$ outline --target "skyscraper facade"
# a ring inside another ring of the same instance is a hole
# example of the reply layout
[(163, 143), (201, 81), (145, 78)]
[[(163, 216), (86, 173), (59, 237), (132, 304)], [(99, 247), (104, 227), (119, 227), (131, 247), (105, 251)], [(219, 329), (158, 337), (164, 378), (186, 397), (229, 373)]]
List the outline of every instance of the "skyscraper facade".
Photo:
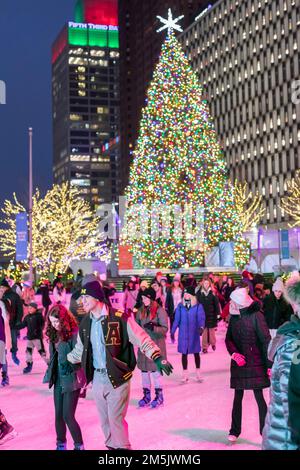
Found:
[(262, 222), (270, 227), (281, 228), (286, 226), (289, 219), (281, 207), (281, 201), (287, 190), (287, 181), (294, 177), (295, 173), (300, 167), (300, 105), (295, 92), (295, 87), (300, 74), (300, 2), (295, 0), (221, 0), (208, 10), (182, 34), (181, 39), (189, 59), (194, 69), (198, 74), (215, 121), (216, 132), (223, 147), (231, 179), (246, 182), (253, 193), (258, 192), (263, 195), (263, 202), (266, 212)]
[(117, 0), (79, 0), (76, 5), (75, 20), (66, 24), (54, 43), (52, 49), (52, 86), (53, 108), (53, 137), (54, 149), (53, 164), (54, 182), (59, 184), (67, 180), (77, 187), (84, 198), (91, 202), (92, 206), (96, 208), (103, 203), (112, 201), (118, 193), (116, 171), (118, 162), (104, 155), (102, 151), (104, 145), (119, 135), (119, 41)]

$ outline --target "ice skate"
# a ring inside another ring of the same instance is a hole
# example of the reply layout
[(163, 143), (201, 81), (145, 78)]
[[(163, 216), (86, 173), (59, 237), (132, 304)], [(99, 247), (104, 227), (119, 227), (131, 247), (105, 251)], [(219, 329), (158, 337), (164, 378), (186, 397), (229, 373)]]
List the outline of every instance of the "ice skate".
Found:
[(181, 381), (183, 384), (188, 382), (189, 380), (188, 372), (189, 371), (185, 370), (184, 369)]
[(163, 405), (164, 400), (163, 397), (162, 389), (158, 388), (159, 389), (155, 389), (155, 397), (153, 401), (151, 402), (150, 407), (153, 408), (157, 408), (159, 406)]
[(148, 406), (150, 404), (151, 400), (150, 390), (147, 388), (143, 388), (143, 393), (144, 393), (143, 397), (138, 403), (139, 408), (143, 408)]

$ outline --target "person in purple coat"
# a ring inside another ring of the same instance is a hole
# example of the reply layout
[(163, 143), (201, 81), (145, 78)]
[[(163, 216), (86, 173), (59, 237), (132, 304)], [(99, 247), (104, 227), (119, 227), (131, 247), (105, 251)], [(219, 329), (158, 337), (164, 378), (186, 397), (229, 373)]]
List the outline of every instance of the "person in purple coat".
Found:
[(202, 381), (200, 374), (200, 353), (201, 349), (200, 340), (201, 335), (205, 326), (205, 313), (202, 305), (198, 303), (195, 294), (195, 287), (189, 286), (184, 291), (183, 302), (178, 305), (175, 312), (175, 319), (172, 328), (172, 335), (174, 335), (178, 327), (179, 330), (178, 341), (178, 352), (182, 354), (182, 359), (183, 373), (182, 382), (185, 383), (189, 381), (188, 372), (188, 354), (194, 354), (196, 370), (196, 381)]

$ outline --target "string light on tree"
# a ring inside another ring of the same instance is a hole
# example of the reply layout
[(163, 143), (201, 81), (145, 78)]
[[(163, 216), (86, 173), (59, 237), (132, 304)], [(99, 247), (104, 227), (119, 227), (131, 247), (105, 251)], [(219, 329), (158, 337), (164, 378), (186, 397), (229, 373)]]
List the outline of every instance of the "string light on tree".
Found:
[(291, 217), (292, 221), (289, 225), (292, 227), (300, 227), (300, 174), (299, 170), (296, 174), (295, 178), (287, 182), (287, 196), (283, 198), (282, 205), (282, 210)]
[[(99, 232), (98, 228), (100, 220), (90, 208), (88, 202), (83, 199), (76, 187), (70, 186), (67, 182), (60, 185), (54, 185), (43, 198), (37, 190), (33, 198), (33, 265), (43, 274), (65, 272), (73, 259), (82, 259), (94, 256), (106, 262), (110, 261), (110, 249), (107, 245), (103, 234)], [(4, 228), (0, 230), (0, 247), (4, 254), (10, 257), (15, 255), (16, 245), (16, 228), (15, 216), (20, 212), (25, 212), (25, 208), (20, 204), (14, 194), (14, 201), (5, 201), (4, 206), (1, 210), (3, 216), (1, 222)]]
[[(185, 265), (196, 266), (203, 264), (205, 253), (222, 241), (231, 241), (237, 239), (240, 227), (235, 207), (233, 192), (228, 180), (225, 160), (218, 142), (212, 119), (197, 76), (189, 64), (180, 44), (174, 34), (174, 29), (178, 30), (177, 19), (173, 19), (170, 11), (167, 21), (162, 19), (164, 26), (159, 30), (168, 29), (168, 35), (165, 42), (147, 94), (146, 105), (143, 110), (139, 135), (130, 172), (129, 185), (126, 190), (128, 208), (126, 221), (122, 234), (122, 242), (129, 245), (132, 252), (142, 266), (163, 268), (180, 267)], [(184, 231), (179, 237), (172, 225), (168, 237), (164, 236), (162, 228), (162, 216), (154, 211), (157, 204), (171, 210), (171, 220), (173, 207), (178, 206), (183, 210), (187, 205), (204, 208), (205, 213), (203, 242), (194, 243), (193, 248)], [(159, 239), (154, 239), (150, 230), (145, 230), (149, 225), (149, 212), (157, 218), (160, 224), (161, 232)], [(137, 236), (137, 226), (144, 229), (143, 236)], [(143, 205), (143, 211), (132, 210), (138, 205)]]

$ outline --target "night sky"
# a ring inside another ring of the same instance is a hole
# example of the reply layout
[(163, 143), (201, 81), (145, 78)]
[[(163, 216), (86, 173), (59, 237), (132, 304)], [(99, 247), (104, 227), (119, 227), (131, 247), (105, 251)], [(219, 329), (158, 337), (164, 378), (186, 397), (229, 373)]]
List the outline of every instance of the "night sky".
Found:
[(6, 105), (0, 105), (0, 136), (1, 140), (0, 153), (1, 170), (0, 189), (0, 204), (15, 191), (21, 202), (27, 205), (28, 193), (28, 127), (32, 126), (34, 131), (33, 140), (34, 181), (34, 188), (38, 187), (44, 192), (52, 185), (52, 119), (51, 96), (51, 45), (67, 20), (74, 20), (74, 9), (76, 0), (51, 0), (47, 1), (33, 0), (1, 0), (0, 9), (0, 80), (6, 81)]

